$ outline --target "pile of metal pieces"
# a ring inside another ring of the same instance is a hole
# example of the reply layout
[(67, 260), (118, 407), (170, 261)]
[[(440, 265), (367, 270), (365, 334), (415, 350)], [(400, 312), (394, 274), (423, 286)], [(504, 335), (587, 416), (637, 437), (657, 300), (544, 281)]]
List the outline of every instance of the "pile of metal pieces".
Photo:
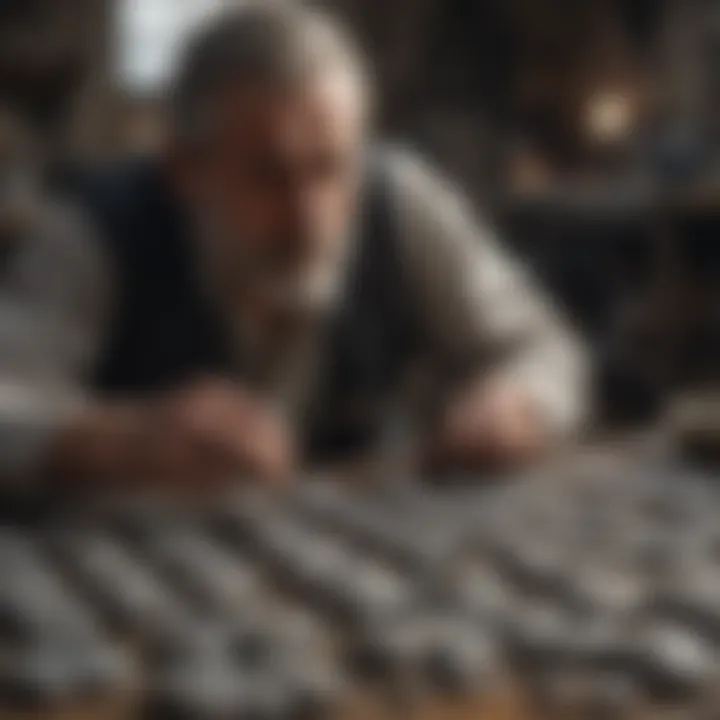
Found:
[(361, 493), (327, 482), (302, 483), (281, 498), (248, 491), (210, 512), (188, 512), (148, 504), (94, 517), (56, 517), (28, 527), (5, 526), (0, 537), (0, 708), (46, 709), (113, 695), (133, 698), (124, 717), (213, 719), (350, 717), (341, 710), (348, 697), (370, 692), (405, 710), (432, 697), (474, 702), (510, 683), (523, 698), (524, 718), (636, 718), (652, 707), (653, 717), (711, 718), (717, 706), (720, 659), (720, 489), (710, 478), (668, 467), (612, 473), (576, 472), (510, 483), (443, 486), (396, 485)]

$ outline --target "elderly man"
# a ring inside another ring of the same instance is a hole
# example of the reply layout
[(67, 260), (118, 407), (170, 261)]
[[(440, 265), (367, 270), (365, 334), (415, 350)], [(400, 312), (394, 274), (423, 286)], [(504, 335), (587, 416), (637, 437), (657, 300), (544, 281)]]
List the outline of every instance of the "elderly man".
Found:
[(364, 452), (373, 439), (409, 368), (424, 362), (444, 390), (418, 444), (432, 462), (448, 467), (506, 467), (527, 461), (578, 428), (584, 416), (585, 368), (580, 349), (527, 276), (503, 253), (487, 228), (475, 222), (457, 191), (408, 154), (370, 144), (371, 86), (360, 55), (336, 23), (318, 11), (278, 1), (245, 5), (202, 29), (190, 44), (178, 70), (171, 106), (171, 133), (162, 154), (95, 177), (74, 210), (53, 208), (10, 268), (0, 307), (0, 472), (9, 480), (115, 488), (132, 482), (205, 487), (235, 477), (274, 478), (289, 474), (297, 463)]

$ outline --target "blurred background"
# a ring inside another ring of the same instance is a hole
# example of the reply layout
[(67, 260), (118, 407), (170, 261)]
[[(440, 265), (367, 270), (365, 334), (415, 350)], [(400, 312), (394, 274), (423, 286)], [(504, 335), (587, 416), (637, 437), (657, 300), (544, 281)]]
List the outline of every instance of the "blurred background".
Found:
[[(325, 0), (324, 4), (344, 16), (365, 45), (382, 87), (382, 134), (412, 144), (436, 160), (493, 219), (504, 241), (526, 258), (587, 338), (597, 358), (600, 416), (610, 425), (651, 420), (676, 393), (709, 387), (720, 379), (720, 245), (716, 240), (720, 200), (720, 4), (708, 0)], [(0, 0), (0, 236), (5, 254), (19, 244), (44, 193), (70, 182), (78, 167), (153, 148), (163, 136), (162, 94), (177, 46), (197, 21), (233, 0)]]

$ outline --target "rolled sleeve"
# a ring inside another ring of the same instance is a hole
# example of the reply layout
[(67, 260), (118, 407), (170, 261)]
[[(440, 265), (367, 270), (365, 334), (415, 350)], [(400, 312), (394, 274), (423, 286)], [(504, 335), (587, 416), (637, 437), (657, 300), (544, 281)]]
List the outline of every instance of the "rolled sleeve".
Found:
[(0, 475), (5, 486), (23, 486), (29, 488), (33, 486), (33, 480), (39, 477), (43, 462), (59, 431), (73, 421), (85, 408), (87, 400), (81, 392), (59, 392), (57, 388), (45, 388), (37, 384), (33, 385), (6, 380), (0, 383)]
[(589, 420), (590, 389), (585, 352), (580, 344), (569, 339), (559, 339), (553, 343), (534, 348), (500, 367), (494, 374), (496, 379), (522, 389), (539, 412), (550, 434), (558, 438), (569, 437), (583, 431)]
[(5, 485), (32, 485), (48, 449), (60, 428), (70, 422), (88, 402), (85, 387), (88, 372), (96, 358), (110, 304), (111, 280), (103, 255), (90, 227), (78, 212), (68, 207), (48, 206), (32, 234), (25, 239), (7, 269), (0, 286), (0, 481)]

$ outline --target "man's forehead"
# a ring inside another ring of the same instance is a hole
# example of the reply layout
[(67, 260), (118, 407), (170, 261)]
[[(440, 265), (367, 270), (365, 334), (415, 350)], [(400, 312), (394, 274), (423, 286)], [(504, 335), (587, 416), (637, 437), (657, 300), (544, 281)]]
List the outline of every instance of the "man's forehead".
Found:
[(304, 82), (288, 86), (245, 83), (228, 89), (218, 100), (214, 110), (216, 129), (221, 140), (240, 142), (244, 138), (251, 142), (281, 142), (324, 141), (328, 143), (351, 141), (362, 133), (367, 117), (366, 101), (358, 86), (346, 74), (329, 71)]

